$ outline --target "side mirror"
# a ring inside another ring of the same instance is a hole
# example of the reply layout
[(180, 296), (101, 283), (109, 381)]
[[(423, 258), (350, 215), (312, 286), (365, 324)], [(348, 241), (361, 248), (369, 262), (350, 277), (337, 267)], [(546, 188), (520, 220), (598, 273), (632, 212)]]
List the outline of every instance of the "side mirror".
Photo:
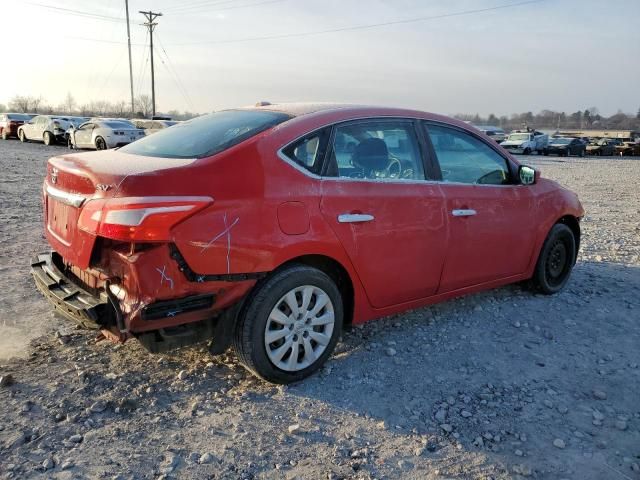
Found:
[(535, 183), (539, 177), (539, 172), (531, 167), (524, 165), (520, 165), (518, 170), (518, 174), (520, 181), (521, 185), (531, 185)]

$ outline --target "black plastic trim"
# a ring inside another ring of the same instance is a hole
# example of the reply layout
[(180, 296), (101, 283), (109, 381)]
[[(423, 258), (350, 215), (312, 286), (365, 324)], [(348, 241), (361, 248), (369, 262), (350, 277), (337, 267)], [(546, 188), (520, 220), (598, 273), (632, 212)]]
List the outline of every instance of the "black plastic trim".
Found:
[(180, 270), (190, 282), (195, 282), (200, 283), (212, 281), (218, 281), (235, 282), (258, 279), (262, 278), (268, 274), (268, 272), (235, 273), (231, 274), (202, 274), (194, 272), (188, 264), (175, 244), (171, 243), (169, 247), (171, 257), (175, 260), (178, 265)]

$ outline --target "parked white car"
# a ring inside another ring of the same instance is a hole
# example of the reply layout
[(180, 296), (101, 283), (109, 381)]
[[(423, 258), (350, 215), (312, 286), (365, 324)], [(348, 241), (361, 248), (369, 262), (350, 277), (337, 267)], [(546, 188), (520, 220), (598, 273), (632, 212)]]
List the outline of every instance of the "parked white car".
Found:
[(38, 115), (26, 122), (18, 128), (18, 137), (22, 142), (31, 141), (39, 141), (43, 142), (47, 145), (51, 145), (57, 143), (66, 143), (66, 132), (74, 123), (79, 117), (72, 117), (48, 115)]
[(103, 150), (123, 146), (144, 137), (144, 131), (135, 127), (132, 123), (122, 120), (92, 120), (81, 125), (77, 128), (72, 128), (69, 130), (68, 140), (70, 148), (77, 148)]
[(518, 153), (528, 155), (534, 152), (540, 154), (544, 154), (548, 148), (549, 136), (538, 131), (514, 131), (500, 145), (511, 153)]
[(132, 119), (131, 121), (137, 128), (141, 128), (145, 131), (145, 135), (149, 135), (174, 125), (178, 123), (177, 121), (167, 120), (160, 120), (138, 119)]

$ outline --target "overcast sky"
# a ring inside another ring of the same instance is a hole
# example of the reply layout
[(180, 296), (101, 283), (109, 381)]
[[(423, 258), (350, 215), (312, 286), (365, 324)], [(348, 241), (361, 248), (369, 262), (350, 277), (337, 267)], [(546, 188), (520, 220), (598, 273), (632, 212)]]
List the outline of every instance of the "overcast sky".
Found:
[[(640, 105), (640, 0), (545, 0), (502, 9), (451, 16), (446, 15), (518, 3), (522, 0), (269, 0), (130, 0), (135, 93), (150, 93), (147, 37), (139, 10), (152, 9), (163, 13), (156, 30), (156, 92), (159, 111), (174, 109), (203, 112), (263, 101), (330, 101), (405, 106), (441, 113), (509, 114), (529, 110), (555, 109), (570, 112), (594, 106), (607, 116), (619, 110), (635, 113)], [(70, 91), (79, 103), (98, 99), (129, 100), (129, 76), (124, 18), (124, 0), (83, 1), (79, 0), (1, 0), (0, 28), (3, 44), (0, 77), (0, 103), (7, 103), (14, 94), (41, 96), (56, 106)], [(437, 16), (414, 22), (321, 34), (246, 41), (250, 38), (314, 32)], [(100, 16), (82, 16), (78, 11)], [(69, 10), (53, 10), (48, 5)]]

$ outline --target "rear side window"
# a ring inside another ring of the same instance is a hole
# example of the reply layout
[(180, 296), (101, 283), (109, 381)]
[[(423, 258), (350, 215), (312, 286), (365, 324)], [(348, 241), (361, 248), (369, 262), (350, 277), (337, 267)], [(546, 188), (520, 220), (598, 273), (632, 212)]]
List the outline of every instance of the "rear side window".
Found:
[(418, 142), (414, 127), (413, 122), (405, 120), (387, 119), (348, 123), (336, 126), (329, 166), (327, 175), (350, 178), (393, 181), (404, 180), (425, 180), (425, 176)]
[(288, 120), (290, 116), (280, 112), (248, 110), (227, 110), (205, 115), (186, 122), (180, 123), (169, 129), (162, 129), (158, 133), (146, 137), (121, 148), (120, 151), (132, 154), (164, 158), (200, 158), (213, 155), (231, 147), (261, 132)]
[(320, 174), (328, 143), (330, 129), (324, 129), (320, 131), (312, 133), (284, 148), (282, 151), (286, 157), (313, 173)]
[(510, 183), (510, 176), (506, 160), (489, 146), (482, 141), (467, 133), (457, 129), (439, 125), (427, 124), (430, 139), (433, 146), (441, 169), (443, 181), (471, 184), (501, 185)]

